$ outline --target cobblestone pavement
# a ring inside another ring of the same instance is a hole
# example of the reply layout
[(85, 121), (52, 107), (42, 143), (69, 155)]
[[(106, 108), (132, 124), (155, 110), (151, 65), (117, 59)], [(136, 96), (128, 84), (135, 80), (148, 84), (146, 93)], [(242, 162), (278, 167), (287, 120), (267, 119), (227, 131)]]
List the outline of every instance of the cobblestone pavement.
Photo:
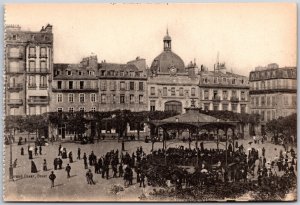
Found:
[[(14, 144), (12, 145), (13, 161), (17, 158), (17, 166), (14, 170), (14, 181), (9, 181), (9, 161), (10, 157), (9, 146), (5, 146), (5, 162), (4, 191), (4, 200), (13, 201), (45, 201), (49, 200), (54, 201), (113, 201), (118, 200), (125, 201), (129, 199), (132, 201), (139, 201), (139, 197), (143, 193), (148, 194), (154, 187), (140, 188), (136, 182), (136, 178), (134, 178), (134, 184), (117, 194), (111, 193), (110, 189), (115, 183), (124, 186), (123, 178), (118, 178), (102, 179), (100, 174), (94, 174), (94, 177), (95, 185), (88, 185), (86, 181), (84, 165), (82, 159), (77, 161), (77, 148), (81, 147), (81, 157), (85, 151), (88, 157), (92, 149), (98, 158), (112, 149), (121, 149), (121, 144), (116, 141), (108, 140), (92, 144), (83, 145), (76, 143), (61, 143), (67, 150), (67, 152), (72, 151), (74, 162), (69, 165), (72, 167), (71, 174), (71, 178), (67, 179), (67, 174), (64, 169), (69, 161), (68, 159), (63, 159), (63, 169), (54, 171), (53, 164), (53, 159), (57, 156), (59, 143), (57, 142), (52, 145), (43, 146), (42, 155), (32, 156), (38, 170), (37, 174), (31, 174), (31, 163), (28, 157), (27, 148), (28, 144), (23, 146), (25, 155), (21, 157), (20, 152), (21, 146)], [(260, 150), (265, 146), (267, 159), (274, 159), (274, 157), (279, 156), (279, 150), (284, 148), (281, 146), (269, 143), (261, 144), (249, 144), (249, 140), (240, 140), (238, 144), (243, 144), (246, 150), (250, 147), (255, 147)], [(149, 154), (151, 147), (151, 143), (146, 143), (139, 141), (125, 142), (125, 149), (131, 154), (137, 147), (142, 146), (145, 152)], [(50, 181), (48, 177), (52, 170), (56, 174), (55, 187), (50, 189)], [(188, 143), (178, 142), (167, 142), (167, 147), (173, 147), (181, 145), (188, 147)], [(216, 148), (216, 143), (212, 142), (205, 142), (203, 147)], [(47, 161), (48, 171), (42, 171), (42, 163), (45, 158)], [(154, 149), (162, 148), (162, 143), (155, 143)], [(192, 149), (196, 143), (193, 141)], [(91, 168), (94, 173), (94, 167)], [(111, 170), (110, 175), (112, 176)]]

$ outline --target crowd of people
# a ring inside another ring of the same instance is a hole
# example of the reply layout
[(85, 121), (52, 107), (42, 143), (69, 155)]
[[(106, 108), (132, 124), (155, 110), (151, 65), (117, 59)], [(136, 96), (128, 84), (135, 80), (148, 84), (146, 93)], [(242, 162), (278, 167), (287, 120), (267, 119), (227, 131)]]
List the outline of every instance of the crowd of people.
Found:
[[(265, 138), (254, 138), (252, 143), (250, 143), (250, 148), (246, 150), (243, 145), (239, 145), (238, 141), (228, 143), (227, 149), (212, 149), (206, 148), (202, 142), (194, 148), (180, 146), (154, 150), (147, 154), (144, 151), (142, 146), (138, 147), (135, 152), (131, 153), (124, 151), (112, 150), (102, 155), (98, 156), (92, 151), (82, 155), (80, 147), (77, 150), (77, 162), (83, 162), (82, 169), (86, 170), (85, 176), (88, 185), (92, 185), (96, 184), (93, 178), (99, 175), (102, 180), (109, 180), (112, 178), (123, 178), (125, 187), (131, 186), (136, 182), (140, 187), (144, 187), (148, 184), (154, 186), (165, 186), (174, 184), (177, 189), (182, 189), (183, 186), (188, 187), (194, 186), (196, 187), (211, 186), (235, 182), (246, 182), (253, 181), (259, 186), (266, 186), (279, 177), (284, 177), (295, 178), (297, 166), (296, 153), (293, 148), (284, 151), (280, 150), (276, 150), (279, 154), (273, 158), (266, 158), (266, 148), (258, 149), (256, 145), (259, 143), (265, 143)], [(53, 165), (54, 169), (49, 176), (51, 183), (51, 188), (53, 188), (56, 177), (54, 171), (63, 169), (63, 159), (69, 159), (65, 168), (67, 178), (71, 178), (71, 165), (74, 161), (72, 151), (67, 151), (67, 148), (59, 144), (57, 157), (53, 158)], [(28, 145), (28, 155), (31, 162), (31, 173), (37, 173), (37, 168), (33, 159), (33, 155), (42, 155), (42, 146), (33, 146)], [(44, 171), (48, 171), (47, 162), (45, 158), (42, 166)], [(24, 148), (21, 146), (21, 155), (24, 155)]]

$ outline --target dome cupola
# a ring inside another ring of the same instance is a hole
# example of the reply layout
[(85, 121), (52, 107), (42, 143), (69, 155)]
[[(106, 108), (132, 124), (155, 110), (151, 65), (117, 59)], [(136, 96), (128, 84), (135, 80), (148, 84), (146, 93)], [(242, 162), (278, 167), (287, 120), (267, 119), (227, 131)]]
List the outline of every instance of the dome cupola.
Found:
[(154, 59), (151, 65), (150, 70), (154, 73), (186, 73), (185, 66), (183, 60), (176, 54), (171, 51), (171, 38), (167, 30), (166, 34), (163, 39), (163, 44), (164, 48), (163, 52)]

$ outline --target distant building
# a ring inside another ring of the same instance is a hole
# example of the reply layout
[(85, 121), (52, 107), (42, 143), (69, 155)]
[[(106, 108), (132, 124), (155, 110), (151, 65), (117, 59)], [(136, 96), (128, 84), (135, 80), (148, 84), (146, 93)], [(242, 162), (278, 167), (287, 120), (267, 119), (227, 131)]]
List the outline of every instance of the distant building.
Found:
[(297, 74), (296, 67), (280, 67), (276, 64), (273, 63), (268, 65), (267, 67), (257, 67), (254, 71), (250, 72), (250, 87), (251, 109), (251, 113), (255, 113), (260, 114), (261, 118), (261, 131), (263, 135), (265, 132), (265, 123), (280, 116), (286, 116), (297, 112), (296, 108), (297, 104)]
[(198, 106), (199, 104), (198, 100), (199, 90), (198, 92), (199, 86), (198, 88), (199, 79), (195, 73), (195, 63), (190, 63), (189, 66), (185, 67), (183, 60), (176, 54), (172, 52), (171, 45), (171, 38), (167, 31), (166, 35), (163, 40), (163, 52), (156, 57), (153, 61), (151, 65), (150, 69), (148, 73), (148, 102), (149, 100), (148, 110), (153, 111), (157, 110), (162, 111), (176, 111), (179, 113), (185, 112), (184, 108), (192, 106)]
[(205, 110), (217, 110), (230, 111), (240, 113), (249, 113), (249, 83), (247, 77), (232, 73), (227, 71), (225, 64), (216, 63), (214, 71), (208, 71), (208, 69), (202, 66), (199, 72), (200, 77), (200, 81), (199, 86), (201, 107)]
[(53, 59), (53, 39), (52, 26), (48, 24), (47, 26), (36, 32), (20, 30), (22, 27), (13, 25), (6, 26), (5, 41), (5, 115), (32, 115), (41, 114), (49, 111), (49, 94), (51, 79)]

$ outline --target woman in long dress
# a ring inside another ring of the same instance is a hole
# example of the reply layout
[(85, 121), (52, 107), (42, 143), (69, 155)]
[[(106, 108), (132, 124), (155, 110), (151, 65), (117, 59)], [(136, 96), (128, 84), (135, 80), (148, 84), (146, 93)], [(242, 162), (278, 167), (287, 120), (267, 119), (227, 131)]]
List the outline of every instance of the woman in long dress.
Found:
[(31, 173), (37, 173), (37, 171), (38, 173), (37, 168), (33, 160), (31, 162)]

